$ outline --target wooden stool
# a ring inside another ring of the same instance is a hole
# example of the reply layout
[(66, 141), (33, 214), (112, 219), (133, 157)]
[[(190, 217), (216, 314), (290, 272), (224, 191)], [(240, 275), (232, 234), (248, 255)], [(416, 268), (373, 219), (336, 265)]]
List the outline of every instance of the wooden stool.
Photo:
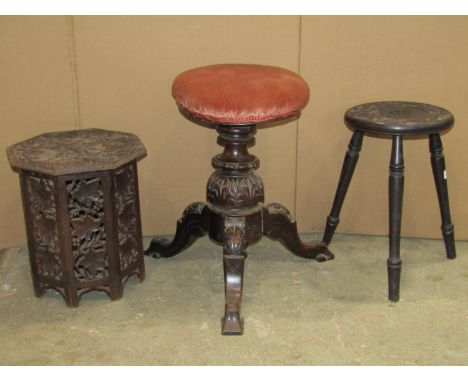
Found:
[(449, 111), (433, 105), (411, 102), (394, 102), (389, 101), (363, 104), (353, 107), (345, 113), (345, 122), (348, 127), (354, 130), (344, 162), (331, 212), (327, 219), (326, 228), (323, 241), (329, 245), (339, 221), (339, 214), (359, 156), (364, 133), (391, 135), (393, 140), (390, 164), (389, 185), (389, 255), (387, 263), (389, 288), (388, 292), (389, 300), (398, 302), (401, 267), (400, 252), (400, 235), (404, 179), (403, 136), (429, 136), (429, 145), (433, 173), (436, 186), (442, 220), (442, 232), (445, 244), (447, 257), (453, 260), (456, 256), (454, 237), (454, 227), (451, 221), (449, 206), (445, 165), (440, 133), (448, 129), (453, 125), (454, 117)]
[(122, 297), (124, 284), (130, 276), (137, 275), (142, 282), (145, 274), (142, 240), (136, 161), (146, 156), (146, 149), (138, 138), (131, 134), (96, 129), (59, 132), (44, 134), (22, 142), (8, 148), (7, 152), (10, 163), (14, 170), (19, 171), (33, 284), (36, 296), (40, 297), (50, 288), (62, 294), (68, 306), (78, 306), (81, 295), (94, 290), (104, 291), (114, 300)]
[(228, 64), (209, 66), (190, 70), (179, 75), (173, 83), (173, 95), (180, 110), (186, 117), (204, 124), (215, 125), (219, 134), (218, 144), (225, 147), (223, 153), (215, 156), (211, 162), (215, 170), (208, 180), (207, 189), (207, 204), (199, 202), (189, 205), (178, 222), (174, 239), (169, 242), (162, 239), (153, 239), (145, 254), (155, 257), (171, 257), (187, 248), (198, 238), (206, 234), (216, 243), (223, 246), (223, 254), (225, 289), (225, 315), (222, 320), (222, 334), (243, 334), (243, 321), (240, 317), (244, 264), (248, 246), (257, 241), (264, 235), (280, 242), (297, 256), (322, 261), (334, 258), (323, 242), (305, 244), (299, 238), (296, 225), (287, 210), (279, 204), (264, 205), (264, 189), (262, 179), (254, 173), (259, 166), (259, 160), (247, 151), (255, 143), (254, 134), (258, 125), (299, 115), (309, 96), (308, 86), (303, 79), (291, 71), (275, 67), (256, 65), (242, 65)]

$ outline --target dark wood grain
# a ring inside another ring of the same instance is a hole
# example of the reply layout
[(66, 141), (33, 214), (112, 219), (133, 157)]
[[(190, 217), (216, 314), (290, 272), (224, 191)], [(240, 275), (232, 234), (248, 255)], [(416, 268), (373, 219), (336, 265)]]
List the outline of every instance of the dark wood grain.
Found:
[(94, 291), (103, 291), (113, 300), (122, 298), (124, 283), (134, 274), (144, 280), (144, 263), (140, 216), (136, 159), (146, 155), (146, 150), (137, 137), (130, 134), (95, 129), (45, 134), (16, 144), (8, 149), (10, 163), (15, 170), (19, 171), (32, 277), (35, 294), (40, 297), (50, 288), (62, 294), (68, 306), (77, 307), (83, 294)]
[(451, 128), (455, 119), (448, 110), (432, 105), (414, 102), (390, 101), (384, 101), (359, 105), (351, 108), (346, 112), (344, 117), (346, 125), (354, 131), (346, 154), (332, 208), (327, 220), (323, 241), (328, 244), (332, 241), (333, 235), (339, 222), (339, 214), (356, 165), (361, 147), (363, 133), (374, 137), (391, 136), (393, 141), (390, 164), (389, 187), (389, 256), (387, 260), (388, 278), (388, 298), (392, 301), (398, 301), (400, 296), (401, 261), (400, 256), (400, 241), (404, 180), (403, 140), (405, 136), (425, 137), (429, 136), (429, 145), (432, 167), (438, 198), (442, 223), (442, 233), (445, 244), (447, 258), (452, 259), (456, 258), (456, 251), (454, 237), (454, 228), (450, 213), (447, 182), (447, 176), (440, 133)]
[(194, 241), (208, 233), (211, 240), (223, 247), (223, 260), (225, 291), (225, 313), (222, 319), (222, 335), (242, 334), (244, 330), (241, 309), (243, 286), (244, 265), (248, 246), (260, 240), (263, 235), (280, 242), (295, 255), (305, 258), (320, 261), (330, 260), (334, 257), (324, 242), (304, 243), (300, 240), (296, 225), (285, 208), (275, 204), (263, 208), (264, 196), (264, 187), (262, 179), (255, 172), (261, 162), (247, 150), (255, 143), (254, 135), (257, 129), (256, 125), (217, 125), (219, 135), (217, 141), (224, 149), (222, 153), (213, 157), (212, 164), (215, 170), (209, 178), (207, 184), (207, 204), (195, 203), (189, 206), (177, 223), (176, 234), (172, 240), (157, 238), (153, 239), (145, 254), (154, 257), (171, 257), (189, 247)]
[(339, 223), (339, 215), (351, 180), (359, 157), (359, 153), (361, 149), (363, 140), (363, 132), (358, 130), (354, 132), (348, 146), (340, 176), (338, 185), (332, 207), (331, 211), (327, 219), (323, 240), (326, 244), (330, 244), (336, 229)]
[(393, 136), (392, 151), (389, 169), (389, 256), (387, 262), (389, 289), (388, 287), (389, 300), (394, 301), (399, 301), (399, 290), (401, 269), (400, 248), (400, 238), (402, 211), (404, 182), (403, 136)]
[(431, 162), (438, 198), (442, 223), (441, 227), (445, 245), (447, 258), (452, 259), (456, 259), (456, 254), (454, 234), (454, 226), (452, 223), (450, 211), (448, 195), (447, 176), (445, 161), (443, 150), (442, 142), (439, 134), (432, 134), (429, 138), (429, 146), (431, 154)]

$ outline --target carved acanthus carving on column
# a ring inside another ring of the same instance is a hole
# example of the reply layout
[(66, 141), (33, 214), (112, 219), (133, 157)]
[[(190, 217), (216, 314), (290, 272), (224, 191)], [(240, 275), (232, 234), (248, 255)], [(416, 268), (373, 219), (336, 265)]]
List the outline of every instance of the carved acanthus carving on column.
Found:
[(224, 255), (245, 255), (245, 222), (244, 218), (226, 218), (224, 233), (225, 247)]
[(264, 199), (264, 189), (262, 179), (252, 171), (240, 174), (228, 174), (220, 170), (216, 170), (209, 178), (207, 186), (207, 201), (214, 204), (237, 208), (242, 207), (253, 206), (258, 203), (262, 203)]

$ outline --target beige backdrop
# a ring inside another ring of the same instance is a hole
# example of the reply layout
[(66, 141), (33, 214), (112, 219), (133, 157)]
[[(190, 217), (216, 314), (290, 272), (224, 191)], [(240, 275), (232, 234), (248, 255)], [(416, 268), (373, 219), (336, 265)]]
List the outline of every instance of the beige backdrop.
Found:
[[(462, 149), (468, 135), (464, 128), (468, 123), (467, 17), (363, 17), (235, 16), (75, 17), (0, 17), (0, 124), (2, 149), (16, 142), (47, 131), (97, 127), (133, 132), (142, 138), (150, 155), (139, 163), (143, 231), (145, 235), (173, 233), (177, 219), (186, 205), (195, 200), (204, 200), (206, 180), (211, 172), (210, 160), (219, 150), (215, 132), (190, 123), (179, 114), (170, 94), (172, 80), (181, 71), (197, 66), (225, 62), (243, 62), (282, 66), (300, 73), (311, 86), (311, 100), (299, 121), (257, 132), (257, 145), (250, 150), (262, 160), (259, 172), (265, 182), (267, 202), (280, 201), (296, 215), (301, 232), (321, 232), (330, 208), (350, 133), (342, 124), (342, 115), (347, 108), (358, 103), (381, 99), (401, 99), (428, 102), (447, 107), (456, 115), (456, 126), (443, 140), (447, 161), (451, 207), (458, 239), (468, 239), (468, 208), (464, 198), (468, 181), (464, 170), (468, 152)], [(365, 137), (360, 160), (343, 211), (339, 232), (387, 234), (387, 179), (390, 141)], [(403, 236), (440, 237), (440, 221), (426, 140), (405, 142), (406, 176), (403, 225)], [(0, 248), (26, 242), (17, 175), (10, 170), (5, 155), (0, 155)]]

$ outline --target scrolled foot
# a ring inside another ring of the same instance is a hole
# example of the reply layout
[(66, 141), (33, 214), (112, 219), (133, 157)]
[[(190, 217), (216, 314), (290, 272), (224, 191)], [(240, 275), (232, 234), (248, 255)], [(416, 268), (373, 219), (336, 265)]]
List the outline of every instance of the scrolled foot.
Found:
[(239, 312), (226, 312), (225, 316), (221, 320), (221, 333), (224, 335), (243, 335), (243, 320), (240, 316)]
[(177, 227), (175, 235), (172, 240), (165, 238), (156, 238), (152, 240), (150, 246), (144, 252), (146, 256), (151, 256), (155, 258), (165, 257), (163, 258), (171, 257), (181, 252), (189, 247), (199, 238), (207, 234), (208, 228), (208, 224), (209, 218), (208, 209), (205, 203), (200, 202), (196, 202), (189, 205), (184, 211), (181, 218), (177, 222)]
[(321, 262), (333, 259), (334, 255), (328, 248), (326, 243), (322, 241), (318, 241), (307, 243), (302, 242), (298, 234), (296, 222), (292, 218), (288, 210), (280, 204), (272, 203), (263, 208), (262, 212), (263, 216), (263, 234), (273, 240), (277, 240), (295, 255), (303, 258), (312, 259)]

